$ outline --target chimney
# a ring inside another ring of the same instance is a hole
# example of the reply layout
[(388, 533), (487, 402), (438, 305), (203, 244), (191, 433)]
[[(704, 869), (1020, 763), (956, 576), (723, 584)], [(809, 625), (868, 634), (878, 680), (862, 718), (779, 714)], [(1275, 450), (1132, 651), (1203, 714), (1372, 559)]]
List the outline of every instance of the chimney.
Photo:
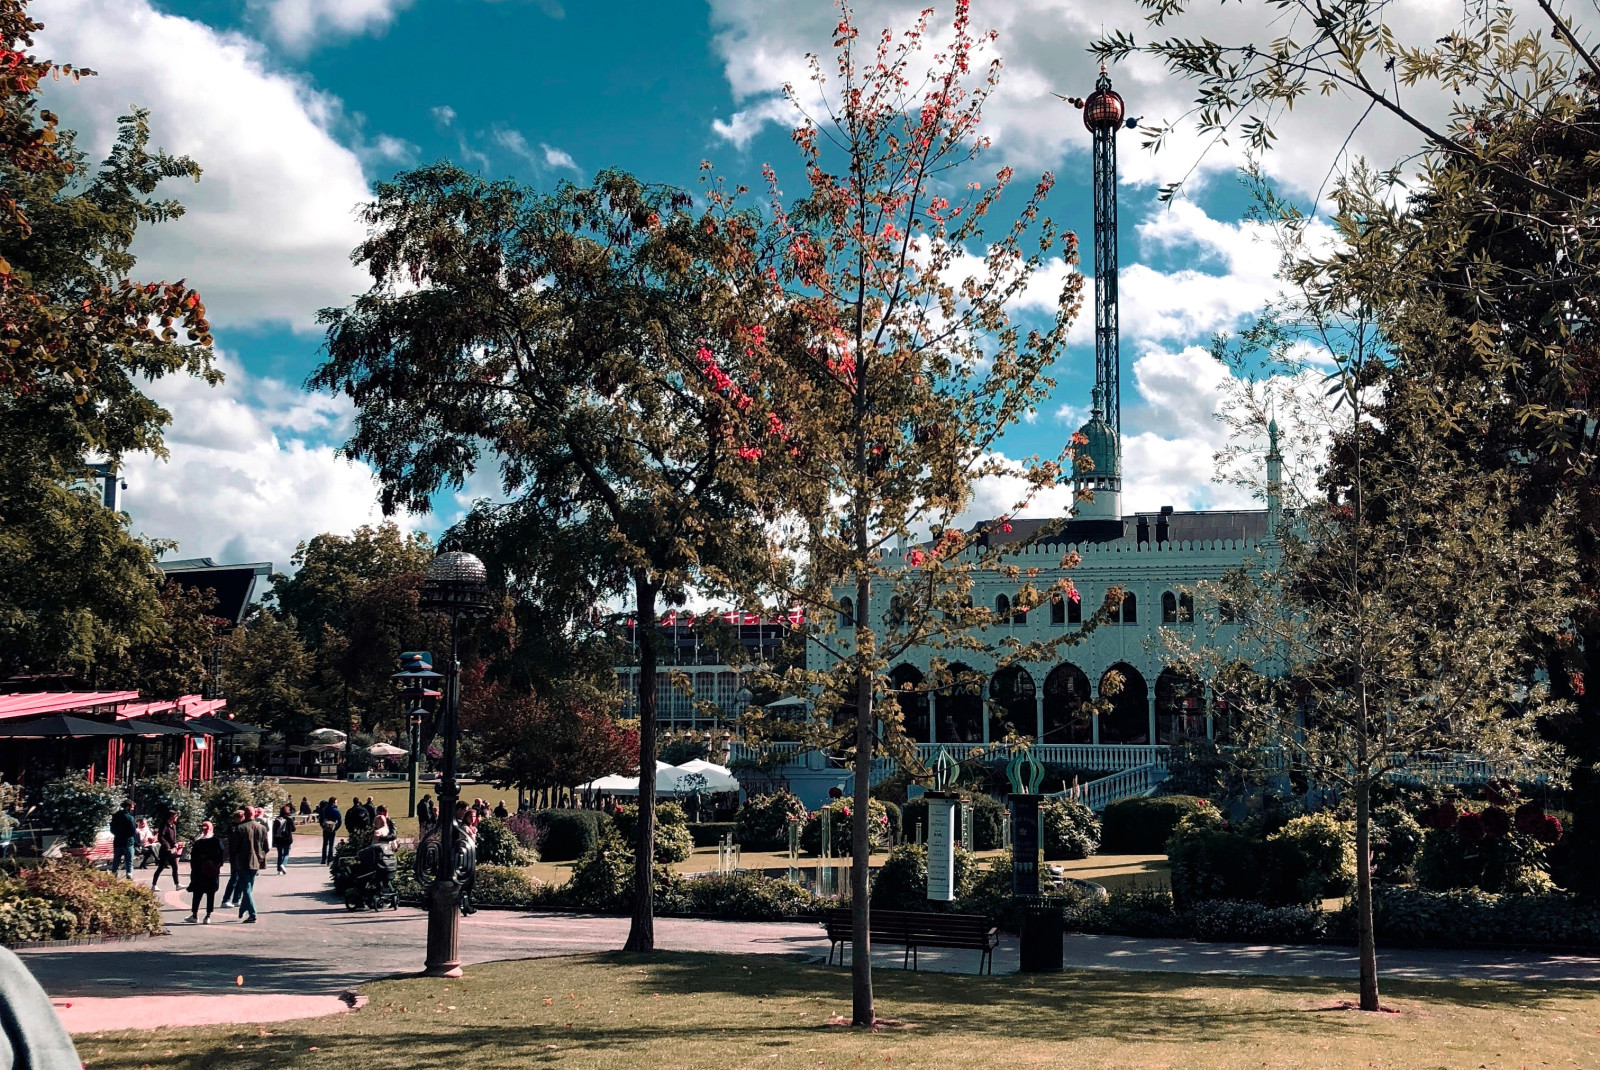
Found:
[(1174, 508), (1170, 505), (1165, 505), (1161, 507), (1157, 523), (1156, 534), (1157, 545), (1169, 542), (1170, 536), (1169, 517), (1173, 514)]

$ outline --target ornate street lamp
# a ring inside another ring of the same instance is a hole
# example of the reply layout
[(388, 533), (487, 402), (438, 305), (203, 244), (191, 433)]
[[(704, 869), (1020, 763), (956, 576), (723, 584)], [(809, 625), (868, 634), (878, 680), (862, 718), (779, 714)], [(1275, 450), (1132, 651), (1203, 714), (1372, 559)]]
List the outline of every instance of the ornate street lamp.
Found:
[(431, 690), (429, 685), (443, 680), (443, 675), (432, 670), (432, 656), (426, 652), (404, 652), (400, 655), (402, 670), (390, 676), (396, 683), (397, 702), (408, 728), (409, 767), (408, 772), (409, 786), (408, 817), (416, 817), (418, 778), (421, 751), (425, 740), (431, 738), (437, 725), (437, 704), (431, 712), (426, 705), (430, 700), (435, 702), (442, 697), (440, 690)]
[(458, 947), (463, 858), (454, 817), (459, 790), (456, 780), (460, 698), (459, 630), (463, 618), (485, 615), (491, 603), (485, 565), (474, 555), (462, 552), (439, 553), (428, 566), (419, 597), (419, 609), (443, 613), (450, 619), (450, 648), (446, 667), (438, 727), (443, 737), (443, 757), (439, 784), (439, 820), (419, 843), (416, 859), (418, 881), (426, 887), (429, 916), (425, 968), (426, 976), (456, 977), (462, 974)]

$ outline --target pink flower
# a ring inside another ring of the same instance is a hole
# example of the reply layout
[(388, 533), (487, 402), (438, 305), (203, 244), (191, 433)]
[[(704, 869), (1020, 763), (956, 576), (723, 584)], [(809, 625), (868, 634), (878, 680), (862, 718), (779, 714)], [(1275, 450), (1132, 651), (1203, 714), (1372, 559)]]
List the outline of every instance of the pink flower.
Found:
[(919, 549), (913, 549), (907, 555), (907, 561), (913, 567), (920, 567), (926, 559), (924, 552)]

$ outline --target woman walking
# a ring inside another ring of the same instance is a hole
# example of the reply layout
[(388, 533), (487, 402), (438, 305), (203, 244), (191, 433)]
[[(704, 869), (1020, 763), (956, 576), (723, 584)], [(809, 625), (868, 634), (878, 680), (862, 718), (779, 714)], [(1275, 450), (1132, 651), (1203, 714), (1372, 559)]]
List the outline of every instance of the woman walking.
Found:
[(157, 837), (157, 864), (151, 887), (153, 891), (165, 869), (171, 868), (174, 888), (182, 887), (178, 869), (179, 856), (177, 827), (178, 815), (175, 810), (166, 815)]
[(274, 821), (272, 827), (272, 842), (277, 852), (277, 865), (276, 872), (281, 875), (286, 873), (285, 863), (290, 851), (295, 829), (295, 822), (292, 806), (286, 803), (282, 807), (279, 815)]
[[(222, 841), (215, 836), (213, 824), (208, 820), (201, 824), (201, 836), (190, 846), (191, 876), (189, 890), (193, 896), (191, 913), (186, 920), (191, 923), (209, 924), (214, 908), (215, 895), (220, 884), (220, 874), (226, 851)], [(206, 903), (206, 911), (203, 920), (198, 917), (202, 895)]]

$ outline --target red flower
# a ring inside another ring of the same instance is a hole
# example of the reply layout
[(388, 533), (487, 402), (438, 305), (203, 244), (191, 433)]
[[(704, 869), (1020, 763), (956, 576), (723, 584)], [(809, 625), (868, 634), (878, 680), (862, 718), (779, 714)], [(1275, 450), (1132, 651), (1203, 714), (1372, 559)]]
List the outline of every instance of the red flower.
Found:
[(1560, 820), (1552, 815), (1544, 817), (1535, 836), (1540, 842), (1550, 845), (1557, 843), (1562, 838), (1563, 828)]
[(913, 549), (907, 555), (907, 561), (913, 567), (920, 567), (926, 559), (924, 552), (919, 549)]
[(1505, 837), (1510, 833), (1512, 826), (1512, 815), (1500, 806), (1492, 806), (1485, 809), (1480, 816), (1483, 822), (1485, 831), (1489, 838), (1498, 839)]
[(1470, 844), (1480, 843), (1486, 838), (1487, 832), (1486, 824), (1482, 815), (1474, 812), (1467, 812), (1460, 815), (1456, 823), (1457, 832), (1463, 842)]
[(1426, 816), (1427, 821), (1433, 828), (1447, 830), (1455, 826), (1458, 819), (1458, 815), (1454, 803), (1448, 800), (1444, 800), (1435, 805)]
[(1536, 836), (1542, 826), (1545, 816), (1543, 807), (1538, 803), (1530, 801), (1518, 806), (1514, 814), (1514, 825), (1517, 831), (1525, 835)]

